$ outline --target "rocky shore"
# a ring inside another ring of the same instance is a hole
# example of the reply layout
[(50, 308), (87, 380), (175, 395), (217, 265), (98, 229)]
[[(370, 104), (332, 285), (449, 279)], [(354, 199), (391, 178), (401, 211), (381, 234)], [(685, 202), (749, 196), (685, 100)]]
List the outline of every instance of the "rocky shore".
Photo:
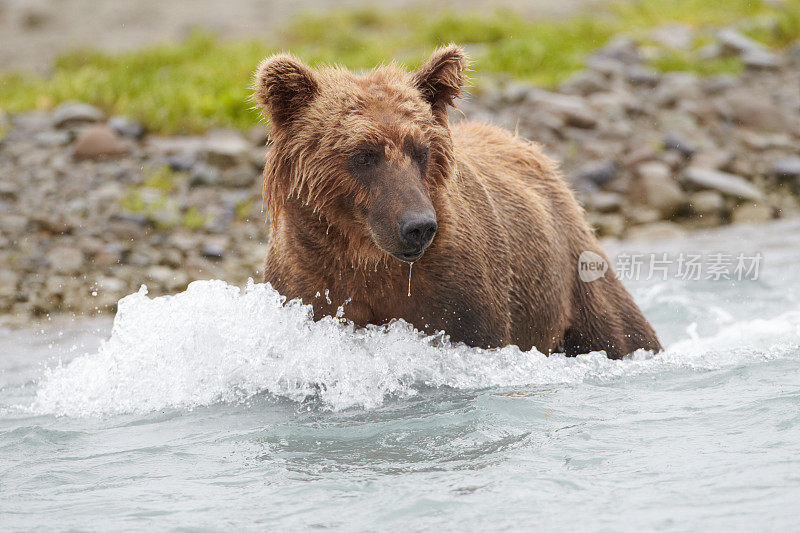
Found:
[(50, 113), (28, 113), (10, 117), (9, 132), (0, 146), (0, 314), (6, 323), (23, 323), (32, 316), (58, 312), (89, 314), (114, 310), (118, 299), (146, 284), (153, 295), (179, 292), (193, 279), (221, 278), (240, 285), (249, 277), (258, 278), (268, 233), (261, 207), (260, 169), (264, 164), (266, 132), (258, 126), (247, 137), (235, 131), (213, 131), (201, 137), (162, 137), (146, 134), (142, 125), (120, 117), (107, 118), (97, 109), (81, 102), (61, 105)]
[[(708, 55), (739, 55), (747, 69), (742, 74), (701, 78), (689, 72), (660, 73), (646, 66), (647, 49), (626, 38), (616, 39), (589, 59), (586, 68), (551, 92), (513, 82), (489, 87), (479, 96), (460, 106), (468, 117), (493, 121), (543, 144), (547, 154), (557, 159), (587, 209), (590, 218), (601, 236), (620, 238), (654, 238), (678, 236), (688, 230), (742, 222), (761, 222), (798, 214), (800, 181), (800, 42), (778, 55), (732, 30), (720, 31), (717, 43), (702, 52)], [(670, 30), (681, 33), (681, 26)]]
[[(88, 315), (113, 311), (119, 298), (146, 284), (152, 295), (176, 293), (195, 279), (221, 278), (236, 285), (260, 276), (268, 232), (262, 208), (260, 172), (265, 156), (266, 131), (258, 125), (246, 133), (221, 129), (196, 137), (164, 137), (148, 134), (144, 126), (124, 117), (108, 117), (92, 105), (74, 102), (46, 111), (0, 117), (0, 196), (0, 324), (26, 324), (34, 317), (60, 312)], [(797, 43), (781, 55), (769, 51), (727, 29), (707, 54), (738, 54), (747, 68), (743, 75), (702, 78), (683, 72), (661, 74), (646, 66), (647, 50), (626, 38), (617, 39), (589, 59), (587, 68), (551, 92), (510, 80), (481, 87), (451, 117), (490, 120), (543, 144), (545, 151), (559, 161), (601, 236), (620, 238), (656, 238), (677, 236), (692, 229), (794, 216), (800, 213), (800, 48)]]

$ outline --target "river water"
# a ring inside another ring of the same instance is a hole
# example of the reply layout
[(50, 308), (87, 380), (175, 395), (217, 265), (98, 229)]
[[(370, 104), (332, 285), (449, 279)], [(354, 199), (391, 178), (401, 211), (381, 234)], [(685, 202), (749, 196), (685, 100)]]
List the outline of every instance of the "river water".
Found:
[[(711, 530), (785, 531), (800, 527), (800, 220), (758, 227), (731, 227), (670, 242), (609, 244), (612, 261), (657, 330), (667, 351), (657, 355), (639, 353), (614, 362), (597, 353), (568, 358), (508, 348), (487, 351), (452, 345), (444, 337), (424, 337), (402, 323), (360, 331), (330, 318), (314, 324), (302, 305), (281, 306), (279, 296), (262, 284), (240, 289), (218, 282), (199, 282), (173, 297), (150, 299), (143, 290), (122, 300), (115, 321), (48, 323), (35, 330), (0, 330), (0, 529), (5, 530), (291, 530), (320, 528), (353, 531), (401, 530)], [(701, 272), (686, 271), (692, 255), (700, 260)], [(734, 267), (740, 258), (750, 259), (747, 273)]]

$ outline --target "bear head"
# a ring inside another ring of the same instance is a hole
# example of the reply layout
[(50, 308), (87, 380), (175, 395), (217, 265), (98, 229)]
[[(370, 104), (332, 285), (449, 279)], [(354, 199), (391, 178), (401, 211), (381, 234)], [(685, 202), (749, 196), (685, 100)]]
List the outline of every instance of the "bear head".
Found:
[(453, 145), (447, 120), (447, 109), (462, 92), (468, 60), (461, 49), (451, 45), (438, 49), (417, 71), (409, 72), (394, 64), (385, 65), (360, 75), (337, 66), (312, 69), (293, 56), (285, 54), (275, 55), (264, 60), (256, 72), (253, 98), (270, 119), (270, 147), (264, 171), (264, 195), (275, 232), (290, 203), (297, 212), (311, 213), (326, 226), (326, 240), (338, 239), (345, 254), (355, 263), (371, 264), (391, 256), (404, 262), (413, 262), (420, 258), (432, 241), (437, 230), (437, 207), (454, 165)]

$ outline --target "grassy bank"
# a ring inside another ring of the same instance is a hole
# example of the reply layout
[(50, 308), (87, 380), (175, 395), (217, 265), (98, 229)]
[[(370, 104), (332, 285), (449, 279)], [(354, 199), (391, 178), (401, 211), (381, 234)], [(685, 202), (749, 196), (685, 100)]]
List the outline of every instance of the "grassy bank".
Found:
[[(441, 43), (456, 42), (465, 45), (475, 60), (474, 68), (480, 77), (499, 73), (551, 87), (581, 68), (588, 53), (602, 46), (612, 36), (623, 32), (647, 41), (647, 29), (671, 23), (681, 23), (699, 29), (693, 48), (706, 44), (715, 27), (736, 23), (744, 33), (772, 47), (780, 47), (800, 37), (800, 0), (785, 0), (779, 8), (757, 0), (632, 0), (613, 6), (602, 12), (556, 20), (527, 20), (515, 13), (499, 12), (489, 16), (466, 13), (414, 11), (390, 12), (375, 10), (341, 11), (332, 14), (301, 16), (280, 36), (270, 42), (221, 42), (209, 34), (195, 33), (183, 43), (157, 46), (128, 54), (112, 55), (83, 50), (69, 52), (57, 61), (51, 75), (45, 78), (7, 74), (0, 76), (0, 108), (10, 112), (51, 107), (66, 100), (81, 100), (98, 106), (111, 113), (125, 114), (144, 122), (153, 130), (164, 133), (195, 132), (218, 126), (251, 127), (259, 118), (247, 102), (251, 72), (263, 57), (277, 50), (290, 50), (312, 64), (337, 62), (356, 69), (365, 69), (392, 58), (413, 65)], [(705, 74), (736, 71), (742, 68), (736, 59), (698, 61), (692, 51), (656, 51), (652, 65), (662, 70), (690, 70)]]

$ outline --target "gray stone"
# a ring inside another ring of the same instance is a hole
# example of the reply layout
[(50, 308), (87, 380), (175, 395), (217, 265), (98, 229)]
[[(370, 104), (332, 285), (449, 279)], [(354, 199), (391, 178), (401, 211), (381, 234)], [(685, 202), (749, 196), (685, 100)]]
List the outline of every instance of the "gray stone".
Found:
[(200, 254), (204, 257), (212, 259), (223, 259), (225, 255), (225, 251), (223, 247), (219, 245), (212, 243), (204, 243)]
[(110, 249), (107, 245), (104, 249), (94, 255), (91, 260), (92, 264), (99, 268), (104, 269), (120, 263), (121, 259), (121, 252)]
[(7, 298), (14, 297), (16, 293), (19, 280), (19, 276), (12, 270), (3, 268), (4, 269), (0, 269), (0, 298)]
[(175, 277), (174, 271), (166, 266), (155, 265), (148, 268), (145, 273), (148, 281), (152, 280), (161, 286), (165, 287), (169, 286)]
[(722, 48), (723, 53), (734, 55), (740, 55), (756, 51), (764, 51), (765, 49), (761, 44), (743, 35), (734, 29), (727, 28), (720, 31), (717, 36), (719, 42)]
[(145, 215), (134, 213), (128, 213), (122, 212), (116, 214), (112, 217), (113, 219), (121, 222), (130, 224), (135, 226), (142, 227), (146, 226), (148, 222), (147, 218)]
[(780, 68), (782, 64), (780, 57), (773, 53), (765, 50), (754, 50), (746, 52), (742, 56), (742, 60), (746, 67), (755, 70), (776, 70)]
[(686, 158), (690, 158), (697, 150), (697, 146), (687, 139), (676, 134), (669, 134), (664, 137), (663, 145), (665, 150), (674, 150), (678, 152)]
[(638, 44), (633, 40), (624, 36), (612, 38), (605, 46), (596, 52), (596, 55), (616, 60), (626, 64), (638, 63), (642, 59)]
[(683, 176), (687, 183), (700, 188), (716, 190), (725, 195), (737, 198), (755, 201), (762, 199), (763, 195), (760, 189), (743, 178), (739, 176), (712, 169), (703, 168), (695, 166), (689, 166), (684, 171)]
[(31, 134), (53, 128), (53, 117), (51, 113), (41, 112), (28, 112), (30, 113), (17, 114), (11, 117), (6, 114), (0, 122), (4, 122), (6, 127), (13, 127), (13, 130), (18, 133)]
[(148, 266), (152, 264), (152, 259), (148, 254), (135, 250), (130, 253), (125, 255), (123, 259), (125, 264), (130, 265), (137, 267), (144, 267)]
[(684, 24), (669, 24), (654, 28), (649, 33), (650, 39), (670, 50), (680, 49), (681, 50), (687, 50), (692, 47), (694, 40), (694, 32), (692, 28)]
[(720, 75), (714, 76), (707, 79), (703, 80), (702, 85), (704, 91), (709, 94), (717, 94), (736, 86), (739, 82), (739, 77), (729, 74), (722, 74)]
[(96, 288), (97, 296), (94, 297), (92, 303), (100, 309), (113, 309), (119, 300), (128, 293), (133, 291), (138, 285), (132, 285), (129, 287), (124, 281), (117, 278), (109, 277), (101, 277), (96, 283)]
[(662, 78), (661, 74), (651, 68), (638, 65), (634, 65), (626, 69), (625, 74), (625, 78), (628, 83), (638, 86), (647, 86), (651, 87), (655, 86), (660, 82)]
[(734, 223), (762, 223), (767, 222), (773, 218), (773, 209), (764, 202), (757, 202), (753, 203), (749, 202), (738, 206), (732, 211), (731, 220)]
[(196, 154), (192, 153), (180, 153), (167, 156), (167, 163), (171, 170), (178, 172), (184, 172), (189, 170), (196, 164), (198, 159)]
[(622, 160), (622, 165), (625, 167), (633, 167), (645, 161), (656, 159), (658, 154), (652, 147), (646, 145), (642, 146), (638, 145), (631, 146), (631, 150)]
[(591, 70), (606, 76), (616, 76), (621, 75), (625, 72), (626, 64), (615, 59), (597, 55), (592, 55), (587, 61), (586, 66)]
[(75, 274), (79, 272), (83, 265), (84, 258), (83, 254), (78, 248), (67, 246), (58, 246), (51, 249), (46, 256), (52, 267), (55, 271), (61, 274)]
[(725, 204), (722, 194), (716, 191), (708, 190), (694, 192), (689, 199), (689, 205), (692, 212), (701, 216), (715, 216), (721, 213)]
[(53, 114), (53, 125), (58, 128), (70, 127), (79, 124), (92, 123), (104, 120), (104, 113), (99, 109), (93, 106), (79, 102), (67, 102), (56, 107)]
[(14, 200), (17, 198), (20, 191), (20, 187), (15, 183), (8, 181), (0, 181), (0, 198), (6, 198), (4, 199)]
[(724, 55), (723, 48), (719, 43), (715, 42), (703, 46), (698, 49), (696, 53), (699, 59), (706, 61), (716, 59), (718, 59)]
[(800, 177), (800, 157), (796, 156), (791, 156), (776, 160), (773, 165), (773, 169), (777, 177), (781, 179), (788, 179)]
[(238, 188), (251, 187), (259, 181), (259, 172), (255, 170), (252, 165), (247, 164), (245, 165), (238, 165), (223, 171), (221, 175), (220, 183), (225, 186)]
[(198, 162), (192, 166), (189, 174), (190, 186), (207, 186), (216, 185), (220, 180), (220, 171), (216, 168), (208, 164), (202, 162)]
[(636, 169), (639, 179), (632, 188), (633, 199), (658, 210), (661, 217), (670, 217), (677, 211), (686, 204), (686, 196), (674, 179), (670, 168), (663, 163), (654, 161), (640, 164)]
[(590, 106), (588, 106), (584, 99), (575, 96), (563, 95), (541, 90), (537, 90), (530, 93), (530, 100), (535, 104), (555, 114), (563, 117), (568, 125), (580, 128), (592, 128), (596, 126), (598, 121), (597, 116)]
[(532, 85), (521, 82), (514, 81), (509, 83), (503, 88), (501, 97), (504, 103), (514, 105), (524, 103), (527, 99), (532, 89)]
[(585, 207), (589, 210), (606, 213), (618, 211), (622, 202), (622, 198), (619, 194), (612, 192), (601, 191), (592, 191), (587, 193), (584, 200)]
[(149, 214), (148, 220), (153, 223), (156, 228), (167, 229), (173, 228), (181, 223), (181, 217), (176, 205), (173, 203), (168, 203), (161, 208), (156, 210)]
[(171, 233), (170, 234), (168, 243), (173, 247), (184, 252), (188, 252), (198, 249), (200, 236), (182, 231), (176, 231)]
[(673, 72), (665, 75), (655, 92), (654, 99), (659, 105), (666, 106), (672, 106), (679, 102), (701, 98), (702, 94), (699, 79), (695, 74), (684, 72)]
[(786, 131), (789, 127), (788, 117), (782, 109), (764, 97), (754, 97), (752, 93), (739, 91), (725, 98), (724, 103), (729, 106), (732, 120), (739, 125), (769, 131)]
[(727, 150), (717, 149), (709, 149), (705, 150), (701, 150), (692, 157), (692, 164), (697, 167), (715, 169), (723, 169), (731, 164), (734, 158), (733, 153)]
[(31, 221), (35, 222), (40, 229), (55, 234), (61, 234), (68, 233), (81, 224), (79, 220), (66, 213), (48, 210), (34, 212), (30, 217)]
[(114, 130), (105, 125), (92, 125), (81, 131), (75, 143), (74, 150), (75, 156), (79, 158), (97, 158), (107, 156), (118, 156), (127, 152), (127, 148), (121, 140)]
[(254, 168), (260, 172), (264, 169), (267, 160), (268, 150), (265, 150), (264, 147), (258, 147), (251, 150), (250, 155), (250, 161)]
[(269, 137), (268, 130), (262, 126), (259, 125), (251, 127), (246, 133), (245, 136), (249, 142), (256, 146), (263, 147), (267, 142)]
[(205, 148), (205, 158), (206, 162), (214, 166), (222, 168), (229, 168), (247, 160), (249, 155), (250, 145), (244, 138), (238, 135), (226, 134), (228, 135), (213, 137), (207, 141)]
[(21, 215), (11, 214), (0, 214), (0, 226), (3, 230), (4, 233), (7, 232), (12, 235), (16, 235), (25, 232), (29, 226), (29, 218)]
[(109, 119), (108, 124), (118, 135), (136, 140), (137, 140), (143, 137), (146, 131), (145, 127), (140, 123), (133, 120), (127, 117), (121, 116), (116, 116)]
[(71, 140), (70, 132), (59, 130), (47, 130), (36, 134), (34, 138), (37, 145), (44, 147), (49, 147), (62, 146), (68, 144)]
[(204, 148), (205, 144), (205, 139), (198, 137), (182, 136), (162, 137), (151, 136), (147, 136), (146, 147), (149, 152), (166, 156), (191, 154), (197, 158)]
[(619, 214), (615, 214), (611, 213), (607, 214), (589, 212), (588, 218), (591, 225), (595, 227), (601, 236), (612, 237), (617, 237), (621, 236), (625, 229), (625, 221), (623, 216)]
[(110, 181), (99, 186), (96, 190), (92, 191), (91, 196), (93, 200), (105, 203), (115, 202), (124, 196), (126, 192), (122, 185), (115, 181)]
[(608, 159), (607, 160), (597, 161), (585, 164), (578, 171), (576, 175), (577, 181), (586, 181), (593, 184), (601, 186), (606, 184), (614, 179), (618, 174), (619, 170), (618, 166), (614, 160)]
[(683, 229), (675, 223), (667, 221), (660, 221), (636, 226), (630, 227), (626, 235), (626, 239), (637, 240), (668, 240), (682, 237), (685, 233)]
[(765, 150), (774, 148), (792, 150), (796, 145), (795, 141), (788, 134), (780, 133), (767, 134), (748, 131), (741, 131), (740, 136), (747, 147), (756, 150)]
[(559, 86), (559, 91), (566, 94), (571, 94), (583, 96), (587, 96), (594, 93), (605, 91), (608, 84), (606, 78), (598, 72), (587, 70), (585, 71), (579, 71)]
[(0, 111), (0, 141), (1, 143), (6, 134), (7, 136), (8, 131), (12, 129), (12, 122), (8, 114), (4, 111)]
[(791, 45), (787, 48), (785, 53), (788, 61), (795, 66), (800, 66), (800, 39)]

